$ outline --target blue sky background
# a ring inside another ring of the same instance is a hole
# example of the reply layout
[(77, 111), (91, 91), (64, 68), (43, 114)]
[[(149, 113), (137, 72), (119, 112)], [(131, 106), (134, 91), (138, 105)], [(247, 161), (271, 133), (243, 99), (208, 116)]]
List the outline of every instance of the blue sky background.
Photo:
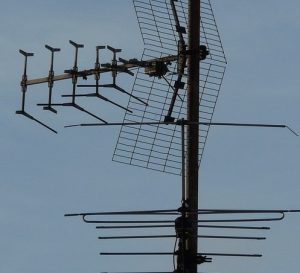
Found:
[[(19, 107), (21, 95), (19, 85), (23, 67), (23, 58), (18, 52), (19, 48), (37, 53), (29, 62), (29, 78), (44, 76), (48, 73), (49, 55), (43, 45), (48, 44), (62, 49), (55, 59), (56, 74), (72, 66), (73, 50), (68, 43), (69, 39), (85, 44), (85, 48), (80, 51), (80, 69), (94, 66), (94, 49), (96, 45), (110, 45), (123, 48), (122, 57), (140, 57), (143, 47), (131, 0), (74, 1), (0, 0), (0, 64), (1, 68), (0, 117), (0, 164), (1, 168), (0, 191), (0, 272), (7, 273), (68, 273), (115, 271), (165, 271), (172, 270), (171, 258), (132, 258), (120, 259), (99, 257), (99, 251), (146, 250), (170, 251), (174, 245), (172, 241), (154, 243), (140, 242), (103, 243), (98, 241), (99, 232), (77, 219), (65, 219), (63, 213), (84, 211), (177, 208), (180, 201), (180, 178), (112, 162), (111, 158), (118, 134), (118, 128), (63, 129), (63, 125), (75, 122), (93, 121), (88, 117), (71, 109), (62, 109), (57, 116), (43, 112), (33, 105), (38, 102), (44, 102), (47, 97), (47, 85), (30, 88), (28, 94), (28, 111), (59, 130), (59, 134), (55, 135), (26, 119), (14, 114)], [(300, 4), (298, 0), (271, 0), (257, 1), (213, 0), (212, 3), (229, 64), (214, 118), (215, 122), (244, 122), (285, 123), (300, 133), (299, 89), (300, 83), (299, 56), (300, 32)], [(300, 209), (299, 195), (300, 191), (300, 140), (286, 130), (226, 128), (217, 127), (211, 129), (200, 171), (200, 204), (202, 208), (263, 209)], [(266, 241), (248, 243), (199, 241), (201, 251), (221, 251), (263, 253), (264, 258), (252, 260), (216, 258), (214, 263), (202, 267), (202, 271), (227, 273), (236, 272), (250, 273), (255, 272), (268, 273), (299, 272), (300, 237), (299, 233), (300, 215), (288, 215), (284, 222), (274, 223)], [(124, 113), (96, 100), (82, 102), (110, 121), (120, 121)], [(56, 99), (61, 94), (70, 92), (71, 82), (55, 84)], [(134, 80), (128, 76), (119, 76), (123, 87), (129, 91)], [(121, 94), (117, 99), (125, 105), (127, 98)], [(106, 61), (110, 61), (110, 55), (104, 55)], [(104, 90), (108, 95), (111, 90)]]

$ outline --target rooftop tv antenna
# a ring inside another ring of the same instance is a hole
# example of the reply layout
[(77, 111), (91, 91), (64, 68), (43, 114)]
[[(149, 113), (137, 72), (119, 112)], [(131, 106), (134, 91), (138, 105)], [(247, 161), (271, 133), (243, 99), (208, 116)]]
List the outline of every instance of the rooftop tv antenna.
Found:
[[(46, 45), (51, 54), (50, 70), (47, 77), (27, 80), (27, 58), (34, 54), (19, 50), (25, 57), (25, 66), (21, 83), (22, 99), (21, 111), (16, 111), (56, 133), (57, 132), (25, 111), (25, 99), (28, 86), (47, 83), (49, 88), (48, 102), (37, 104), (54, 113), (58, 113), (56, 107), (72, 107), (99, 121), (98, 123), (69, 125), (65, 127), (88, 126), (122, 126), (113, 157), (115, 161), (182, 176), (182, 199), (180, 208), (167, 210), (129, 211), (69, 214), (65, 216), (81, 216), (85, 223), (102, 224), (96, 227), (100, 230), (131, 229), (140, 230), (174, 228), (172, 233), (149, 235), (138, 234), (134, 236), (100, 236), (99, 240), (176, 238), (174, 252), (101, 252), (101, 255), (157, 255), (174, 257), (174, 272), (183, 273), (196, 273), (199, 264), (210, 262), (214, 256), (257, 258), (262, 254), (206, 252), (199, 252), (198, 238), (238, 240), (264, 240), (265, 236), (252, 236), (248, 235), (232, 236), (216, 233), (212, 235), (202, 233), (203, 229), (222, 230), (229, 229), (247, 231), (259, 230), (263, 231), (268, 230), (270, 226), (257, 226), (256, 223), (278, 221), (283, 220), (286, 213), (300, 212), (296, 210), (248, 210), (198, 209), (198, 169), (206, 142), (210, 126), (237, 126), (287, 128), (294, 133), (288, 126), (277, 124), (244, 124), (212, 122), (212, 119), (226, 67), (226, 60), (210, 1), (211, 0), (133, 0), (134, 5), (145, 46), (141, 61), (135, 58), (127, 60), (116, 56), (122, 51), (109, 46), (96, 46), (96, 60), (93, 68), (82, 70), (78, 69), (78, 51), (85, 46), (70, 40), (70, 44), (75, 48), (75, 56), (73, 68), (64, 71), (63, 75), (54, 75), (54, 53), (60, 50)], [(123, 122), (110, 122), (80, 106), (78, 102), (82, 97), (97, 98), (113, 105), (125, 111)], [(68, 80), (72, 81), (72, 92), (61, 96), (70, 102), (52, 103), (52, 94), (55, 81)], [(118, 74), (123, 73), (133, 76), (132, 69), (137, 69), (133, 89), (131, 93), (122, 88), (117, 82)], [(101, 89), (111, 89), (129, 97), (129, 102), (126, 107), (101, 94)], [(100, 63), (100, 51), (106, 48), (113, 54), (111, 63)], [(112, 83), (101, 84), (101, 73), (111, 73)], [(78, 79), (86, 80), (93, 76), (96, 84), (78, 84)], [(94, 93), (78, 93), (76, 88), (96, 88)], [(106, 216), (121, 217), (112, 220), (102, 219)], [(253, 223), (253, 225), (240, 225), (240, 223)]]

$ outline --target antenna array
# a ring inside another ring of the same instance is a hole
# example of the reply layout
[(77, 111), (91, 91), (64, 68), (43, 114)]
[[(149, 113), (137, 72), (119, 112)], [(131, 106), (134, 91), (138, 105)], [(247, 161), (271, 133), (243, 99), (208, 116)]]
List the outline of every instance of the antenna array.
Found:
[[(50, 51), (51, 57), (49, 72), (46, 77), (35, 79), (27, 79), (27, 60), (34, 54), (19, 50), (25, 59), (23, 76), (21, 82), (22, 99), (21, 108), (16, 113), (32, 120), (53, 132), (57, 131), (31, 115), (26, 109), (26, 96), (29, 86), (48, 83), (48, 102), (38, 104), (43, 110), (58, 114), (58, 107), (71, 107), (88, 115), (99, 123), (69, 125), (65, 127), (86, 126), (122, 126), (113, 157), (114, 161), (178, 175), (182, 174), (182, 193), (181, 208), (166, 210), (128, 211), (69, 214), (65, 216), (80, 216), (85, 223), (96, 224), (99, 230), (113, 232), (97, 237), (101, 240), (109, 240), (174, 239), (175, 244), (173, 252), (100, 252), (101, 255), (126, 256), (147, 255), (173, 256), (174, 273), (196, 273), (198, 264), (210, 262), (215, 256), (254, 258), (261, 257), (261, 254), (206, 252), (198, 252), (197, 239), (232, 240), (263, 240), (267, 237), (248, 234), (230, 235), (223, 234), (224, 230), (255, 231), (268, 231), (270, 226), (261, 226), (257, 223), (279, 221), (283, 220), (286, 213), (300, 212), (299, 210), (246, 210), (198, 209), (198, 167), (201, 162), (210, 127), (210, 125), (287, 128), (296, 135), (287, 125), (221, 123), (212, 122), (214, 112), (226, 68), (226, 60), (213, 12), (210, 0), (201, 0), (200, 21), (198, 11), (191, 9), (191, 5), (200, 10), (198, 2), (189, 0), (133, 0), (133, 2), (145, 47), (141, 60), (135, 58), (126, 60), (118, 56), (122, 50), (107, 46), (96, 46), (96, 55), (94, 67), (82, 70), (78, 69), (78, 60), (79, 50), (85, 46), (69, 40), (75, 52), (73, 66), (57, 76), (54, 71), (54, 55), (61, 50), (45, 44), (46, 49)], [(125, 111), (123, 123), (111, 123), (81, 106), (80, 99), (84, 97), (100, 99)], [(70, 80), (72, 85), (71, 94), (62, 94), (63, 102), (53, 102), (53, 94), (55, 81)], [(137, 68), (132, 92), (128, 92), (118, 84), (117, 77), (122, 72), (134, 77), (132, 70)], [(104, 87), (129, 97), (129, 105), (125, 106), (101, 94)], [(111, 63), (101, 63), (100, 52), (106, 48), (112, 55)], [(137, 230), (135, 235), (114, 235), (113, 230), (129, 230)], [(100, 79), (102, 73), (111, 73), (112, 82), (103, 84)], [(78, 93), (76, 88), (94, 88), (94, 92)], [(191, 39), (192, 34), (198, 31), (200, 26), (200, 45), (198, 39)], [(79, 80), (86, 80), (93, 77), (94, 83), (78, 84)], [(159, 229), (157, 234), (147, 234), (148, 229)], [(192, 81), (190, 75), (199, 76)], [(190, 24), (194, 20), (200, 24)], [(200, 89), (198, 102), (198, 86)], [(198, 75), (200, 61), (201, 69)], [(209, 234), (202, 231), (208, 230)]]

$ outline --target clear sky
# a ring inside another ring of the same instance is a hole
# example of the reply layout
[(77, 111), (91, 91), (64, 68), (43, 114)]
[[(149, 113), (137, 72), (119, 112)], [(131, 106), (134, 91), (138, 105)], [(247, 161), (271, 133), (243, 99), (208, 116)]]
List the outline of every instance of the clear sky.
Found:
[[(143, 47), (132, 4), (130, 0), (89, 0), (85, 1), (57, 0), (48, 1), (28, 0), (0, 0), (0, 64), (1, 68), (0, 117), (1, 130), (0, 137), (0, 273), (70, 273), (114, 271), (172, 271), (172, 262), (170, 258), (132, 258), (120, 259), (99, 257), (99, 251), (148, 250), (172, 251), (173, 241), (160, 242), (148, 245), (147, 241), (111, 243), (96, 240), (100, 233), (91, 226), (85, 225), (78, 219), (67, 219), (62, 216), (69, 212), (145, 209), (178, 208), (180, 200), (180, 177), (158, 173), (112, 162), (111, 158), (118, 134), (118, 128), (63, 129), (63, 125), (75, 122), (92, 121), (86, 116), (71, 109), (62, 109), (57, 116), (42, 112), (33, 105), (38, 102), (43, 102), (47, 97), (47, 85), (30, 88), (28, 95), (29, 111), (59, 130), (59, 134), (55, 135), (26, 119), (14, 114), (20, 107), (20, 83), (23, 66), (23, 58), (18, 52), (19, 48), (36, 53), (29, 63), (28, 78), (43, 76), (48, 74), (49, 54), (43, 46), (47, 44), (62, 49), (55, 61), (57, 74), (72, 66), (73, 50), (68, 43), (70, 39), (86, 45), (80, 53), (80, 68), (86, 68), (94, 66), (94, 46), (109, 44), (123, 49), (122, 57), (140, 57)], [(300, 2), (296, 0), (225, 0), (212, 0), (216, 18), (229, 64), (214, 118), (215, 122), (285, 123), (300, 133), (300, 72), (299, 68), (300, 22)], [(219, 128), (211, 129), (200, 171), (200, 204), (202, 208), (255, 209), (300, 209), (300, 140), (286, 130)], [(251, 260), (216, 258), (213, 264), (206, 265), (199, 271), (230, 273), (278, 273), (299, 271), (300, 237), (299, 233), (300, 215), (288, 215), (284, 221), (272, 224), (272, 230), (266, 233), (268, 241), (246, 243), (230, 243), (222, 241), (199, 241), (201, 251), (221, 251), (262, 253), (264, 258)], [(92, 110), (101, 105), (105, 118), (115, 121), (122, 120), (123, 112), (95, 102), (88, 102)], [(70, 92), (70, 81), (55, 85), (56, 98), (65, 92)], [(130, 90), (134, 79), (121, 75), (120, 80), (123, 87)], [(120, 101), (126, 104), (127, 97), (120, 95)]]

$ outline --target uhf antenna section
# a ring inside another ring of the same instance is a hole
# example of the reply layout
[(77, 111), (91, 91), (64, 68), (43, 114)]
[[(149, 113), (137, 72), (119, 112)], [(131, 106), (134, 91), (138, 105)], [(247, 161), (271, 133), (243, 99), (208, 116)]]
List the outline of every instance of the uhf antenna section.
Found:
[[(125, 112), (123, 123), (134, 122), (140, 123), (158, 121), (172, 121), (186, 118), (187, 81), (186, 66), (186, 59), (189, 53), (186, 48), (187, 30), (188, 0), (171, 1), (161, 0), (152, 1), (148, 0), (133, 0), (134, 6), (145, 46), (141, 60), (157, 59), (167, 56), (176, 56), (177, 62), (166, 62), (153, 61), (152, 65), (146, 69), (139, 68), (136, 74), (132, 94), (139, 97), (148, 102), (148, 105), (144, 105), (130, 98), (128, 106), (134, 113)], [(181, 175), (181, 135), (180, 128), (160, 124), (151, 126), (122, 126), (113, 157), (114, 161), (178, 175)], [(199, 58), (201, 62), (200, 85), (200, 122), (211, 123), (226, 67), (226, 59), (213, 12), (210, 0), (201, 1), (201, 41)], [(200, 164), (209, 131), (210, 125), (202, 125), (199, 130), (200, 134), (199, 147), (199, 164)]]
[[(96, 46), (96, 57), (95, 66), (89, 69), (79, 70), (78, 65), (78, 61), (79, 49), (84, 48), (84, 44), (79, 44), (71, 40), (69, 42), (75, 49), (74, 63), (72, 68), (64, 70), (64, 74), (56, 75), (54, 71), (54, 54), (61, 50), (45, 44), (45, 46), (51, 53), (50, 69), (47, 77), (32, 79), (28, 79), (27, 74), (27, 64), (28, 58), (35, 55), (32, 53), (28, 53), (20, 49), (20, 53), (25, 57), (24, 70), (22, 77), (21, 84), (22, 97), (21, 110), (16, 111), (17, 114), (21, 114), (26, 117), (38, 123), (53, 132), (57, 133), (58, 132), (25, 111), (25, 104), (27, 91), (29, 86), (47, 83), (49, 88), (48, 101), (47, 103), (38, 103), (37, 106), (42, 106), (43, 110), (47, 110), (57, 114), (57, 107), (72, 107), (90, 116), (104, 124), (108, 123), (106, 120), (94, 114), (81, 106), (78, 102), (79, 99), (83, 97), (95, 97), (100, 99), (126, 111), (132, 113), (130, 109), (125, 107), (101, 94), (100, 91), (101, 88), (111, 88), (126, 95), (142, 104), (147, 106), (147, 103), (138, 97), (128, 92), (117, 84), (117, 75), (120, 73), (126, 73), (132, 76), (134, 75), (130, 69), (139, 67), (143, 67), (144, 69), (149, 66), (149, 61), (142, 62), (134, 59), (127, 61), (121, 58), (117, 59), (117, 53), (121, 53), (121, 49), (116, 49), (110, 46)], [(68, 98), (70, 102), (53, 102), (52, 98), (55, 81), (62, 81), (64, 80), (71, 80), (72, 86), (71, 94), (65, 94), (61, 96), (64, 98)], [(100, 50), (105, 49), (105, 48), (113, 53), (113, 57), (111, 63), (100, 63)], [(100, 74), (110, 72), (112, 77), (112, 83), (100, 84)], [(84, 88), (95, 88), (95, 92), (91, 93), (77, 93), (77, 87)], [(94, 76), (95, 84), (78, 84), (79, 79), (87, 80), (88, 78)]]

